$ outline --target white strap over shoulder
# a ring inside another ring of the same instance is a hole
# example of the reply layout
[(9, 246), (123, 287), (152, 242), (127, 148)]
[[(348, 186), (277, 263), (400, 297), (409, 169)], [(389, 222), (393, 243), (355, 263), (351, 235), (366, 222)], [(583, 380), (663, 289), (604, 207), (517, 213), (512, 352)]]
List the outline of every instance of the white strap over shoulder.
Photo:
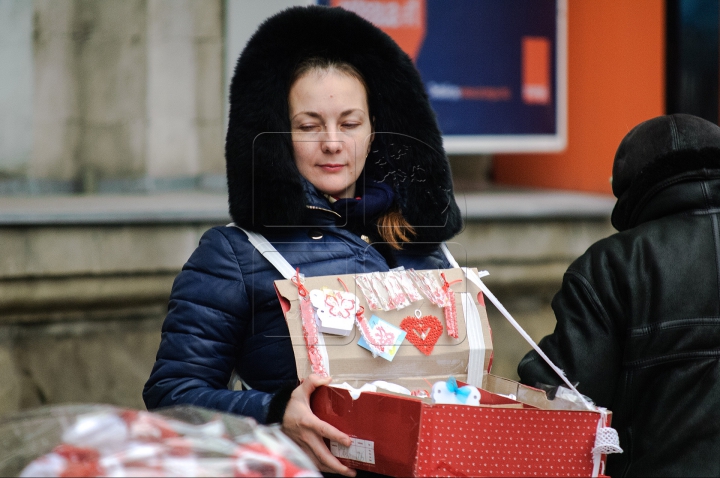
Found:
[[(226, 227), (234, 227), (243, 231), (247, 236), (250, 243), (282, 274), (284, 278), (290, 280), (296, 275), (296, 271), (275, 247), (261, 234), (246, 230), (233, 223), (229, 223)], [(318, 336), (318, 347), (324, 367), (329, 375), (330, 369), (329, 360), (325, 346), (324, 338), (322, 332)]]
[(450, 252), (446, 244), (444, 242), (440, 244), (440, 247), (446, 258), (453, 268), (459, 268), (460, 266)]
[(297, 274), (295, 270), (270, 242), (263, 236), (261, 234), (246, 230), (238, 226), (234, 223), (230, 223), (225, 227), (234, 227), (243, 231), (247, 236), (251, 244), (282, 274), (285, 279), (290, 279)]
[[(502, 314), (526, 341), (540, 356), (572, 391), (577, 395), (588, 410), (597, 410), (584, 397), (568, 379), (562, 370), (553, 363), (529, 335), (523, 329), (482, 281), (480, 278), (484, 276), (489, 275), (487, 271), (481, 271), (477, 274), (471, 269), (463, 267), (466, 277), (478, 287), (491, 301)], [(449, 262), (455, 267), (459, 267), (458, 263), (455, 261), (445, 243), (441, 243), (441, 248)]]

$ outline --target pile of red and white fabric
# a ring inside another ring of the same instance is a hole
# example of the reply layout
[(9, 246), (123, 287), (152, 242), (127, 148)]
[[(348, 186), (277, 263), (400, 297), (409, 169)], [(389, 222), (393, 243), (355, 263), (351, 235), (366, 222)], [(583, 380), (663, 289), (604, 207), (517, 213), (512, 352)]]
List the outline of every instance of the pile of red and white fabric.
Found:
[(223, 476), (246, 477), (285, 476), (321, 476), (304, 453), (276, 428), (261, 426), (248, 419), (191, 407), (181, 407), (157, 413), (101, 406), (95, 409), (79, 406), (80, 413), (53, 414), (50, 418), (61, 425), (61, 434), (50, 452), (34, 459), (19, 474), (27, 477), (144, 476)]

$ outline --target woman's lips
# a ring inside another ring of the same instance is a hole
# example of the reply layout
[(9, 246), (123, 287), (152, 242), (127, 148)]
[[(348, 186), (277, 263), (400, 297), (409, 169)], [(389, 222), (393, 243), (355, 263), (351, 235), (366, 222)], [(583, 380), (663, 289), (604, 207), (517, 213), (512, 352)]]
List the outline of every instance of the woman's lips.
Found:
[(324, 165), (319, 165), (319, 166), (323, 171), (331, 173), (338, 172), (345, 166), (341, 164), (322, 164)]

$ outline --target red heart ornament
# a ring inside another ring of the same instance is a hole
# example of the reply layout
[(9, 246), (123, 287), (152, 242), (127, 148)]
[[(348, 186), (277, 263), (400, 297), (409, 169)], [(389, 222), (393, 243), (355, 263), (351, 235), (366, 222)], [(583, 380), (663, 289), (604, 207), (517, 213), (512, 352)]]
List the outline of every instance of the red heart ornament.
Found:
[(442, 334), (443, 328), (442, 324), (438, 318), (430, 315), (419, 317), (406, 317), (400, 324), (400, 328), (406, 332), (406, 339), (424, 354), (429, 356), (432, 353), (434, 346)]

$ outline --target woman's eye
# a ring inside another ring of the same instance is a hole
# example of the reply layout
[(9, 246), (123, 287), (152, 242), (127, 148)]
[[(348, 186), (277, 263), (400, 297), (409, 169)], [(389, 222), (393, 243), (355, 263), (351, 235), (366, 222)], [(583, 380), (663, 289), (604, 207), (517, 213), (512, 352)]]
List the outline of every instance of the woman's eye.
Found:
[(311, 131), (317, 127), (317, 125), (301, 125), (297, 128), (300, 129), (302, 131)]
[(344, 123), (342, 126), (346, 129), (351, 129), (359, 126), (361, 124), (357, 123)]

